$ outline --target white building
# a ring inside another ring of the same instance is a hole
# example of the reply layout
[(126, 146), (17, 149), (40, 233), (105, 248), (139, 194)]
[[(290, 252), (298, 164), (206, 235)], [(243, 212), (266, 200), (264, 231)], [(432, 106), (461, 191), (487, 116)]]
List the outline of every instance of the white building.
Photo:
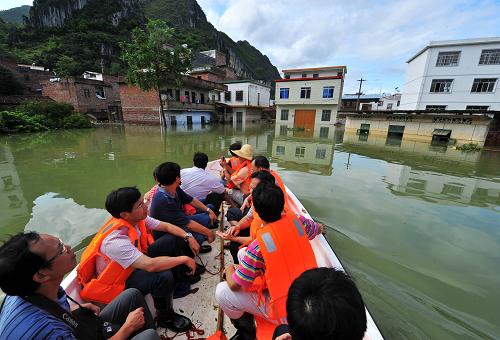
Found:
[(314, 130), (317, 125), (332, 125), (336, 123), (337, 117), (337, 112), (341, 103), (344, 79), (346, 72), (346, 66), (333, 66), (331, 67), (308, 68), (283, 70), (284, 78), (276, 81), (276, 124), (292, 124), (297, 128), (303, 128), (306, 130)]
[(397, 94), (390, 95), (392, 94), (386, 94), (382, 95), (380, 99), (376, 102), (372, 102), (371, 105), (372, 105), (371, 110), (374, 111), (384, 111), (399, 110), (400, 106), (401, 98), (401, 94), (397, 93)]
[(270, 104), (270, 87), (255, 80), (232, 80), (223, 82), (227, 87), (227, 91), (221, 94), (220, 102), (232, 107), (232, 118), (233, 124), (241, 124), (244, 122), (260, 120), (264, 109), (269, 108)]
[(500, 110), (500, 93), (497, 89), (500, 72), (500, 37), (495, 38), (484, 38), (443, 41), (432, 41), (425, 47), (407, 61), (408, 65), (400, 109), (405, 110), (422, 110), (426, 109), (447, 110), (464, 110), (468, 109), (487, 110)]

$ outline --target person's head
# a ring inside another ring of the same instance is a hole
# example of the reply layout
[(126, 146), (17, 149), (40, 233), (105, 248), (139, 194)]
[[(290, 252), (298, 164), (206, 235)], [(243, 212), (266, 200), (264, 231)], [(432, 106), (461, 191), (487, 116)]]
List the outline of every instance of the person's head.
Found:
[(242, 143), (240, 141), (236, 141), (238, 142), (232, 143), (229, 147), (229, 151), (232, 156), (237, 157), (239, 157), (238, 156), (234, 154), (235, 149), (236, 150), (240, 150), (242, 146)]
[(252, 173), (251, 178), (250, 186), (252, 190), (254, 189), (261, 183), (275, 184), (275, 180), (274, 176), (268, 171), (263, 170)]
[(166, 162), (161, 164), (156, 168), (155, 172), (155, 176), (156, 180), (160, 185), (169, 186), (176, 183), (176, 186), (179, 186), (181, 182), (180, 173), (180, 166), (176, 163), (170, 162)]
[(0, 248), (0, 289), (8, 295), (23, 296), (31, 295), (42, 285), (56, 281), (58, 285), (67, 273), (69, 273), (77, 264), (75, 255), (69, 246), (62, 243), (59, 238), (46, 234), (39, 234), (35, 232), (22, 232), (9, 238)]
[(263, 170), (268, 170), (268, 172), (270, 168), (270, 164), (268, 159), (264, 156), (255, 156), (252, 162), (251, 171), (252, 173), (255, 172)]
[(269, 223), (274, 222), (280, 219), (284, 206), (284, 196), (282, 190), (277, 186), (273, 183), (260, 183), (256, 188), (252, 190), (252, 195), (253, 205), (260, 218), (265, 222)]
[(139, 190), (135, 187), (124, 187), (113, 191), (107, 196), (105, 204), (106, 209), (114, 218), (122, 218), (128, 221), (136, 222), (145, 219), (147, 216), (147, 207)]
[(208, 156), (204, 153), (200, 152), (196, 152), (193, 157), (193, 162), (194, 166), (198, 168), (205, 169), (207, 165), (208, 161)]
[(242, 162), (246, 160), (247, 160), (251, 161), (253, 158), (253, 148), (250, 144), (246, 144), (242, 146), (240, 150), (234, 150), (233, 152), (239, 159)]
[(366, 330), (366, 314), (363, 300), (355, 284), (343, 271), (330, 268), (323, 267), (305, 271), (290, 286), (286, 305), (287, 315), (291, 335), (293, 340), (324, 339), (361, 340)]

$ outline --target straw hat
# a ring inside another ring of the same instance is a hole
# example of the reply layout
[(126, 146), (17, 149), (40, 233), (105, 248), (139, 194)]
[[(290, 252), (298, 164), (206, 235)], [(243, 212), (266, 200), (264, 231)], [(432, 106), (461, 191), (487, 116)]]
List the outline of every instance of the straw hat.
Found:
[(240, 150), (233, 150), (233, 153), (240, 157), (244, 158), (248, 160), (252, 160), (253, 158), (253, 149), (251, 145), (250, 144), (246, 144), (242, 146)]

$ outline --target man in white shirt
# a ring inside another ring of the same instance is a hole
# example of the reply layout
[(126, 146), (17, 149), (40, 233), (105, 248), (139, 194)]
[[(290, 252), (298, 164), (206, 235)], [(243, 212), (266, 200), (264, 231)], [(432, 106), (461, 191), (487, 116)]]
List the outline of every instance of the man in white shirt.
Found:
[(193, 167), (181, 170), (181, 189), (191, 196), (198, 199), (205, 204), (213, 204), (216, 215), (218, 214), (218, 209), (224, 197), (225, 188), (219, 179), (205, 170), (208, 162), (208, 156), (204, 153), (200, 152), (196, 152), (193, 157)]

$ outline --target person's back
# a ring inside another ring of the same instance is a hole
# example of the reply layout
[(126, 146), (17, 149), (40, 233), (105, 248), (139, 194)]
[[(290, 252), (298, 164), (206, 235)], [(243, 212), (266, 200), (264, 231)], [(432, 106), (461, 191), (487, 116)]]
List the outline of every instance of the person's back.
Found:
[(193, 167), (181, 170), (181, 189), (191, 196), (200, 200), (206, 199), (208, 194), (213, 193), (223, 194), (225, 190), (224, 187), (218, 178), (212, 175), (205, 170), (208, 163), (208, 157), (206, 154), (199, 152), (195, 152), (193, 159)]

